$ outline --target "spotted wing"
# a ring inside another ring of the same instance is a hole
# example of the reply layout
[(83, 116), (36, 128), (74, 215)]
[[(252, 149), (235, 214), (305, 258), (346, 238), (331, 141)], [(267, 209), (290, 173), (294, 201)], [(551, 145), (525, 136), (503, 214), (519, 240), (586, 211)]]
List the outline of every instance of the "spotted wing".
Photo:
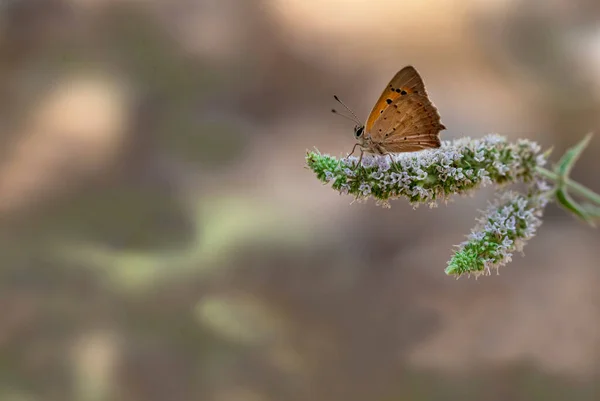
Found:
[(371, 130), (375, 122), (391, 104), (401, 97), (410, 94), (417, 94), (427, 96), (423, 81), (414, 67), (410, 66), (406, 66), (399, 71), (391, 80), (386, 87), (370, 113), (365, 126), (367, 133)]
[(440, 117), (436, 108), (427, 97), (416, 94), (408, 94), (398, 99), (389, 106), (371, 128), (370, 136), (373, 143), (388, 152), (405, 152), (416, 151), (429, 148), (436, 148), (441, 146), (439, 132), (446, 127), (440, 122)]

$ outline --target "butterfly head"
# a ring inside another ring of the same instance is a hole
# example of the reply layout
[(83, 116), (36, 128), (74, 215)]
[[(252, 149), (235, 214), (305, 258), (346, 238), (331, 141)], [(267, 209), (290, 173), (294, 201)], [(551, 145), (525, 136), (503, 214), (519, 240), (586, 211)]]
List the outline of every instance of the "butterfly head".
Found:
[(354, 129), (354, 133), (355, 139), (362, 141), (364, 140), (363, 133), (364, 135), (365, 126), (366, 125), (362, 124), (354, 112), (334, 94), (334, 99), (344, 107), (351, 115), (342, 114), (335, 109), (330, 110), (335, 114), (337, 114), (356, 123)]
[(354, 135), (357, 140), (360, 139), (363, 135), (365, 126), (361, 124), (362, 125), (356, 125), (354, 128)]

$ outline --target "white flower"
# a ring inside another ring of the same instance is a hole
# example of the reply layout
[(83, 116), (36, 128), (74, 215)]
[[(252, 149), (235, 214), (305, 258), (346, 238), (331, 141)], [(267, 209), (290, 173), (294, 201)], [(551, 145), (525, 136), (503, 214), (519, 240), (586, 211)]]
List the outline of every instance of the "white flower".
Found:
[(343, 170), (344, 174), (345, 174), (349, 177), (355, 177), (355, 171), (349, 168), (344, 168)]
[(349, 156), (347, 157), (342, 159), (342, 162), (346, 165), (351, 167), (355, 167), (358, 163), (359, 158), (355, 156)]
[(459, 247), (450, 261), (446, 273), (460, 275), (464, 273), (478, 275), (483, 274), (492, 269), (496, 269), (510, 262), (514, 251), (521, 251), (527, 240), (534, 236), (542, 222), (540, 218), (545, 204), (544, 200), (545, 196), (539, 193), (526, 196), (510, 191), (501, 195), (500, 199), (490, 205), (484, 213), (478, 220), (479, 224)]
[(377, 163), (379, 170), (379, 172), (385, 172), (389, 170), (391, 166), (390, 167), (389, 157), (386, 157), (382, 158), (378, 158)]
[(384, 176), (384, 175), (381, 171), (377, 171), (372, 173), (371, 172), (371, 177), (375, 179), (376, 180), (381, 180)]
[[(392, 155), (381, 155), (363, 154), (362, 161), (358, 166), (358, 158), (354, 156), (344, 158), (340, 160), (314, 153), (307, 155), (307, 161), (310, 168), (317, 172), (323, 181), (334, 181), (333, 187), (337, 190), (341, 190), (341, 184), (348, 184), (348, 193), (358, 198), (373, 197), (378, 200), (389, 200), (400, 197), (407, 197), (412, 204), (423, 203), (432, 204), (441, 200), (445, 202), (454, 194), (463, 194), (495, 182), (504, 184), (513, 182), (530, 180), (537, 177), (536, 164), (539, 148), (537, 144), (524, 140), (515, 144), (498, 135), (489, 135), (481, 139), (464, 138), (453, 141), (444, 141), (441, 147), (417, 152), (400, 153)], [(378, 191), (372, 191), (376, 186)]]
[(371, 192), (371, 185), (366, 183), (364, 183), (360, 185), (359, 190), (362, 194), (364, 196), (369, 195)]
[(419, 168), (414, 172), (417, 174), (415, 178), (420, 181), (424, 180), (426, 179), (428, 174), (423, 170)]
[(375, 156), (370, 156), (372, 155), (366, 156), (368, 155), (363, 155), (363, 157), (361, 163), (363, 167), (370, 167), (376, 164), (377, 160)]

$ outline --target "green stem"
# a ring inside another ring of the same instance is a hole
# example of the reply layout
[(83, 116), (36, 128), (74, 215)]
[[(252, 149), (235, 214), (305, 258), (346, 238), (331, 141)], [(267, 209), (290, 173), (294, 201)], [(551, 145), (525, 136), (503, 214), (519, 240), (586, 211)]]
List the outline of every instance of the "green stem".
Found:
[[(600, 196), (591, 190), (580, 184), (571, 180), (570, 178), (566, 177), (563, 180), (564, 185), (568, 188), (573, 192), (585, 198), (586, 200), (594, 202), (600, 205)], [(542, 176), (555, 182), (559, 182), (561, 179), (560, 175), (544, 168), (540, 167), (536, 167), (536, 171)]]

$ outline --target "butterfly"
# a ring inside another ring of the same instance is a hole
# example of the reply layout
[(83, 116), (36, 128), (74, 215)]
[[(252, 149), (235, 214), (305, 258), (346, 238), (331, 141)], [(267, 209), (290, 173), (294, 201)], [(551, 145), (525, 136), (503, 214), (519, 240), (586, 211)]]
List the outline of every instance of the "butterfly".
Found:
[(356, 122), (354, 129), (354, 136), (358, 142), (354, 146), (349, 156), (353, 154), (357, 147), (360, 147), (361, 155), (358, 164), (359, 166), (364, 151), (371, 153), (383, 155), (394, 153), (418, 151), (431, 148), (437, 148), (441, 146), (439, 132), (447, 128), (441, 122), (437, 109), (429, 99), (422, 79), (414, 67), (406, 66), (399, 71), (390, 81), (374, 106), (365, 124), (361, 123), (353, 112), (337, 96), (333, 97), (352, 114), (352, 118), (340, 113), (334, 109), (331, 111)]

